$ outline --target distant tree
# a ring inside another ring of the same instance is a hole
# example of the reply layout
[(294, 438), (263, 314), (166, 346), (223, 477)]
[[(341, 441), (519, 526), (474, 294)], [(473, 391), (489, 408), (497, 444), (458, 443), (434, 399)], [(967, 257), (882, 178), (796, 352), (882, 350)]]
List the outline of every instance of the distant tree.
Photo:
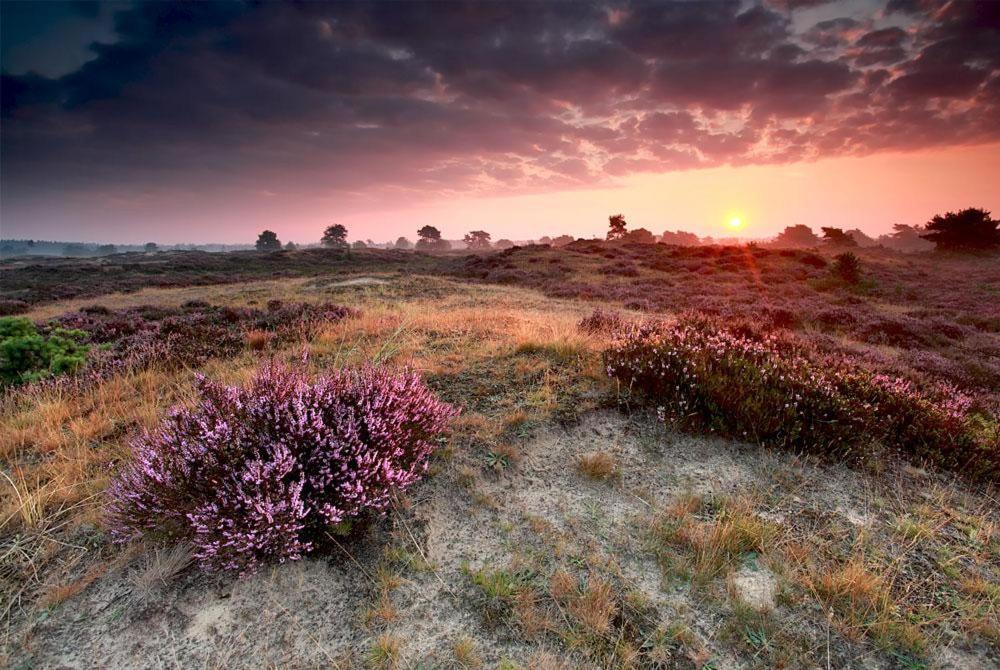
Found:
[(81, 243), (66, 243), (62, 249), (62, 254), (65, 256), (83, 256), (87, 254), (87, 247)]
[(826, 245), (842, 248), (846, 248), (857, 247), (858, 245), (854, 238), (846, 234), (842, 229), (833, 227), (822, 227), (823, 237), (823, 241)]
[(609, 230), (606, 239), (610, 241), (613, 240), (620, 240), (626, 235), (627, 231), (626, 227), (627, 225), (624, 217), (621, 213), (615, 215), (609, 216)]
[(469, 249), (478, 250), (489, 249), (491, 245), (491, 235), (485, 231), (478, 230), (476, 231), (472, 231), (465, 235), (463, 240)]
[(544, 245), (548, 244), (552, 244), (553, 240), (548, 236), (543, 236), (537, 240), (537, 244)]
[(576, 240), (570, 235), (564, 235), (557, 236), (557, 237), (551, 240), (551, 245), (555, 247), (562, 247), (567, 245)]
[(902, 224), (893, 224), (894, 233), (883, 235), (878, 238), (879, 243), (889, 248), (905, 252), (917, 252), (928, 251), (934, 247), (933, 243), (922, 238), (923, 227), (914, 225)]
[(156, 252), (158, 249), (158, 244), (151, 242), (149, 242), (144, 245), (144, 251), (148, 253)]
[(507, 239), (502, 239), (493, 244), (496, 249), (507, 249), (511, 248), (516, 245), (511, 240)]
[(368, 246), (364, 241), (358, 240), (351, 245), (354, 249), (364, 249), (368, 247)]
[(773, 242), (774, 246), (785, 247), (808, 247), (815, 246), (819, 243), (819, 239), (808, 226), (801, 224), (787, 227), (780, 233), (776, 237)]
[(348, 246), (347, 239), (347, 228), (340, 224), (335, 224), (326, 228), (320, 241), (323, 246), (329, 248), (343, 248)]
[(395, 249), (409, 249), (413, 248), (413, 244), (405, 237), (400, 236), (395, 243)]
[(112, 244), (106, 244), (97, 246), (96, 253), (99, 255), (109, 255), (117, 253), (117, 249), (116, 245)]
[(441, 233), (435, 226), (425, 225), (416, 232), (420, 240), (436, 241), (441, 239)]
[(419, 238), (416, 244), (416, 248), (422, 250), (445, 250), (450, 248), (450, 244), (441, 238), (441, 233), (437, 228), (429, 225), (425, 225), (420, 229), (417, 232)]
[(854, 240), (859, 247), (873, 247), (879, 245), (876, 240), (859, 229), (846, 230), (846, 234)]
[(298, 249), (298, 245), (291, 241), (288, 241), (284, 246), (285, 250), (293, 251)]
[(678, 231), (674, 232), (667, 230), (661, 236), (661, 241), (666, 244), (681, 246), (696, 246), (700, 244), (700, 240), (696, 234), (684, 231)]
[(1000, 247), (1000, 221), (993, 220), (989, 211), (979, 208), (968, 208), (954, 213), (950, 211), (944, 215), (935, 215), (925, 226), (925, 232), (921, 237), (934, 243), (938, 251), (977, 251)]
[(639, 228), (628, 232), (621, 238), (624, 242), (648, 244), (654, 244), (656, 240), (655, 236), (648, 230), (644, 228)]
[(255, 245), (258, 251), (276, 251), (281, 249), (281, 243), (276, 234), (269, 230), (265, 230), (260, 233)]

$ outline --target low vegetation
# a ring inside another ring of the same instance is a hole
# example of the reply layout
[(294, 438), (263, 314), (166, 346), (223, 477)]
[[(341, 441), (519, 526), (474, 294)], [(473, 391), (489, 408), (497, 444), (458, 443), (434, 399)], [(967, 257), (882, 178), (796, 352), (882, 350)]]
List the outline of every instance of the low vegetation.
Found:
[(438, 401), (414, 373), (373, 369), (337, 372), (311, 382), (298, 372), (272, 363), (264, 367), (247, 387), (236, 388), (199, 380), (200, 405), (176, 412), (159, 429), (135, 441), (132, 458), (110, 486), (109, 528), (119, 543), (159, 531), (195, 546), (195, 557), (204, 567), (249, 572), (262, 563), (296, 560), (324, 542), (324, 534), (388, 507), (392, 491), (404, 491), (419, 479), (454, 409)]
[(58, 327), (41, 333), (29, 319), (17, 317), (0, 317), (0, 386), (20, 384), (78, 370), (84, 365), (88, 347), (85, 341), (88, 335), (81, 330)]
[(865, 459), (879, 446), (988, 480), (1000, 475), (1000, 453), (996, 424), (974, 400), (948, 385), (922, 390), (906, 380), (874, 372), (845, 359), (825, 356), (791, 336), (748, 326), (738, 329), (720, 321), (701, 317), (690, 317), (673, 324), (649, 323), (625, 331), (604, 355), (608, 373), (628, 389), (638, 391), (666, 422), (757, 443), (832, 456)]
[[(196, 254), (159, 254), (162, 279), (180, 285), (62, 302), (24, 300), (25, 319), (43, 339), (61, 329), (79, 330), (84, 363), (73, 372), (20, 382), (0, 395), (1, 502), (0, 577), (11, 655), (45, 665), (62, 653), (68, 663), (125, 648), (96, 628), (130, 636), (159, 624), (178, 638), (181, 662), (211, 666), (232, 663), (220, 650), (247, 650), (262, 665), (286, 665), (290, 648), (304, 663), (334, 667), (630, 668), (793, 667), (933, 667), (954, 652), (973, 667), (988, 666), (998, 633), (995, 490), (997, 429), (995, 268), (984, 258), (926, 260), (851, 247), (855, 261), (838, 261), (830, 251), (572, 242), (560, 247), (523, 247), (471, 257), (417, 254), (384, 263), (382, 250), (324, 249), (243, 254), (308, 277), (197, 286)], [(84, 269), (80, 286), (104, 294), (113, 283)], [(151, 641), (129, 637), (137, 658), (149, 658)], [(81, 633), (94, 637), (94, 648), (73, 646)], [(612, 264), (633, 276), (602, 271)]]

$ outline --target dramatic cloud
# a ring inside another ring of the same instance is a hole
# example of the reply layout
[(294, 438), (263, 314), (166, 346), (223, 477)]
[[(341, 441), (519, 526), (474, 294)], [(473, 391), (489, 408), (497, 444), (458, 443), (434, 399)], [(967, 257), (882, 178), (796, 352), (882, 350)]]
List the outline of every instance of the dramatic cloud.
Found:
[[(375, 198), (480, 193), (515, 193), (598, 186), (622, 175), (724, 165), (745, 165), (996, 141), (1000, 129), (1000, 3), (892, 1), (863, 15), (835, 16), (837, 6), (811, 0), (784, 0), (755, 5), (740, 2), (450, 3), (141, 3), (122, 5), (114, 15), (113, 38), (91, 44), (92, 58), (59, 77), (25, 71), (3, 73), (3, 196), (21, 202), (86, 191), (182, 194), (211, 188)], [(88, 3), (75, 10), (97, 19), (98, 7)], [(802, 25), (816, 11), (826, 18)]]

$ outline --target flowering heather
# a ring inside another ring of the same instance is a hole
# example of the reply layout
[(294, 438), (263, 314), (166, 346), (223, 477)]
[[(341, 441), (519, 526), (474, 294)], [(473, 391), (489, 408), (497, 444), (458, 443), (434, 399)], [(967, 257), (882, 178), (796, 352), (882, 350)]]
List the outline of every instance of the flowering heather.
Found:
[(608, 374), (643, 394), (665, 421), (764, 444), (829, 455), (860, 457), (874, 444), (978, 476), (994, 476), (1000, 473), (1000, 446), (997, 442), (995, 421), (973, 413), (973, 401), (952, 386), (920, 391), (911, 382), (859, 368), (846, 359), (820, 356), (787, 333), (761, 332), (746, 327), (730, 328), (715, 320), (691, 318), (672, 325), (645, 324), (623, 332), (603, 355)]
[(248, 332), (274, 333), (268, 342), (290, 341), (307, 334), (320, 323), (341, 320), (352, 313), (349, 308), (327, 303), (318, 305), (272, 300), (267, 303), (266, 310), (215, 306), (199, 301), (191, 301), (178, 308), (147, 306), (115, 311), (98, 305), (63, 315), (52, 323), (61, 327), (78, 329), (88, 334), (88, 341), (97, 345), (93, 358), (103, 366), (119, 361), (142, 364), (154, 361), (167, 365), (198, 365), (210, 358), (223, 358), (237, 355), (245, 346)]
[(199, 377), (200, 404), (191, 409), (175, 409), (157, 431), (138, 438), (133, 445), (133, 460), (125, 465), (110, 486), (109, 524), (115, 541), (124, 542), (148, 532), (161, 532), (191, 542), (196, 549), (196, 558), (205, 568), (251, 572), (262, 562), (296, 560), (322, 543), (326, 527), (387, 509), (392, 490), (404, 490), (422, 477), (437, 439), (457, 410), (439, 401), (413, 371), (395, 372), (379, 368), (339, 371), (310, 382), (303, 372), (272, 364), (265, 365), (247, 387), (224, 386)]

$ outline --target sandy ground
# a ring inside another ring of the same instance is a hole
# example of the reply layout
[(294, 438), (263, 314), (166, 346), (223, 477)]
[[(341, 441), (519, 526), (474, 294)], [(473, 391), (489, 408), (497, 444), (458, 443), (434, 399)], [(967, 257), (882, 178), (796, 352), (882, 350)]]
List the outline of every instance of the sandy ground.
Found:
[[(852, 525), (878, 523), (869, 507), (869, 493), (863, 477), (842, 467), (806, 465), (791, 457), (725, 441), (672, 434), (642, 419), (632, 420), (616, 412), (600, 412), (571, 427), (547, 426), (523, 442), (520, 463), (500, 473), (482, 469), (470, 484), (463, 454), (441, 464), (440, 471), (411, 494), (407, 510), (390, 516), (368, 532), (364, 540), (324, 556), (271, 568), (248, 579), (206, 575), (190, 568), (139, 602), (133, 595), (138, 560), (108, 573), (82, 593), (31, 624), (22, 644), (13, 649), (14, 668), (194, 668), (329, 667), (339, 661), (360, 668), (363, 659), (379, 634), (392, 633), (402, 642), (401, 668), (452, 667), (454, 641), (468, 635), (488, 668), (507, 658), (522, 664), (541, 650), (569, 660), (567, 667), (592, 667), (550, 637), (530, 641), (510, 630), (485, 625), (465, 573), (480, 567), (504, 567), (513, 563), (546, 565), (579, 557), (614, 565), (629, 586), (645, 595), (663, 624), (682, 620), (710, 653), (714, 669), (751, 667), (753, 659), (737, 657), (717, 641), (725, 605), (682, 582), (668, 580), (643, 544), (642, 522), (655, 506), (685, 492), (735, 495), (793, 476), (809, 504)], [(826, 639), (826, 630), (775, 603), (778, 579), (764, 560), (747, 562), (727, 575), (722, 594), (764, 611), (818, 639)], [(401, 570), (401, 583), (390, 594), (396, 616), (380, 627), (365, 623), (375, 593), (374, 574), (384, 544), (392, 542), (427, 560), (432, 567)], [(871, 647), (840, 642), (831, 649), (816, 649), (807, 668), (894, 668)], [(949, 645), (937, 654), (936, 668), (1000, 668), (997, 652)], [(615, 454), (620, 475), (611, 482), (588, 479), (574, 467), (580, 454), (600, 450)], [(789, 523), (787, 510), (765, 511), (775, 523)], [(696, 667), (694, 661), (679, 656), (663, 667)]]

